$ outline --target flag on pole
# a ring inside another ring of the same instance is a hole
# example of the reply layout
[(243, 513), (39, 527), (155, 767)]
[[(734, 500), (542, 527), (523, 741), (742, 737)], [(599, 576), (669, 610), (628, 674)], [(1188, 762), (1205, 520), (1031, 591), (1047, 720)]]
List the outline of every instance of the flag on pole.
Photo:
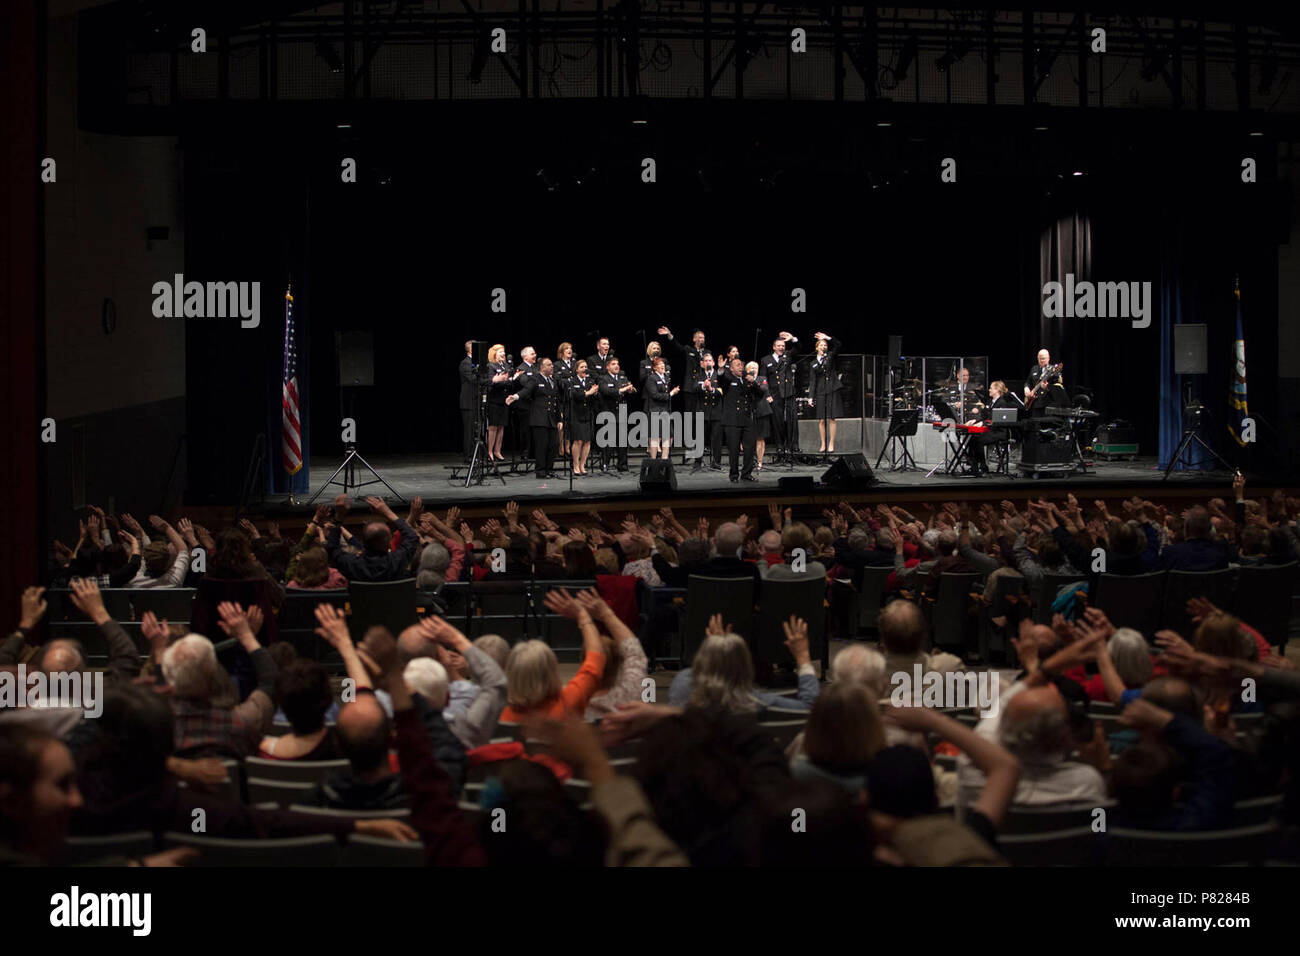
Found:
[(1242, 436), (1245, 422), (1249, 415), (1247, 404), (1247, 379), (1243, 320), (1240, 297), (1239, 282), (1234, 287), (1234, 296), (1236, 300), (1236, 332), (1234, 342), (1234, 367), (1232, 387), (1230, 395), (1230, 411), (1228, 429), (1234, 441), (1241, 447), (1245, 447), (1246, 441)]
[(282, 462), (288, 475), (296, 475), (303, 466), (299, 402), (296, 333), (293, 317), (293, 298), (290, 285), (285, 295), (286, 307), (283, 372), (282, 381)]

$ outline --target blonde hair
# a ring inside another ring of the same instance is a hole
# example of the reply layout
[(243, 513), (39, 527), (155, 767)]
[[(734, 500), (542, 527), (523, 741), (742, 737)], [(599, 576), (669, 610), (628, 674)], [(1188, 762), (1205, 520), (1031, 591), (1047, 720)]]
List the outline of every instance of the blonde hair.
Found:
[(551, 648), (542, 640), (532, 639), (515, 644), (506, 660), (507, 704), (518, 711), (528, 710), (544, 704), (559, 696), (562, 688), (559, 675), (557, 658)]
[(754, 665), (745, 639), (733, 633), (709, 635), (696, 652), (691, 664), (691, 685), (690, 706), (699, 708), (718, 707), (731, 712), (748, 713), (761, 709), (759, 702), (754, 696)]
[[(646, 354), (647, 358), (651, 357), (657, 354), (654, 347), (659, 345), (658, 341), (652, 340), (646, 345)], [(660, 347), (660, 352), (663, 350)]]
[(759, 371), (759, 366), (757, 362), (752, 361), (745, 364), (744, 369), (745, 372), (748, 373), (752, 371), (756, 373)]
[(1005, 395), (1009, 393), (1005, 382), (1001, 380), (995, 380), (990, 385), (990, 390), (995, 388), (999, 390), (1001, 394)]
[(504, 351), (504, 345), (500, 344), (493, 344), (488, 351), (487, 360), (489, 364), (495, 364), (502, 359)]
[(564, 353), (566, 349), (572, 349), (573, 347), (571, 343), (566, 341), (561, 343), (557, 349), (556, 358), (557, 361), (561, 361), (564, 357)]

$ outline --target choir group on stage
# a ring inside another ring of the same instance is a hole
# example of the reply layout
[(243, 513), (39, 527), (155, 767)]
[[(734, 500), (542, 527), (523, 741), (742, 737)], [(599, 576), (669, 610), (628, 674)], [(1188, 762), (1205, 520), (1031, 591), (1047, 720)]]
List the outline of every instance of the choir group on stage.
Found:
[[(834, 362), (841, 342), (824, 333), (816, 332), (807, 397), (796, 396), (795, 335), (782, 331), (762, 359), (745, 363), (734, 345), (718, 360), (706, 346), (704, 332), (694, 329), (690, 343), (678, 341), (666, 326), (657, 332), (681, 360), (684, 372), (677, 383), (659, 341), (650, 341), (638, 366), (625, 368), (605, 336), (596, 340), (596, 352), (584, 359), (576, 356), (571, 342), (561, 343), (554, 358), (540, 358), (532, 347), (523, 348), (518, 366), (500, 343), (489, 347), (484, 365), (474, 365), (472, 342), (465, 342), (466, 355), (460, 364), (460, 398), (466, 462), (470, 459), (478, 432), (478, 414), (485, 413), (484, 454), (489, 462), (507, 462), (502, 447), (506, 431), (513, 425), (515, 447), (523, 459), (532, 458), (537, 478), (553, 477), (556, 455), (568, 456), (574, 476), (586, 476), (599, 412), (619, 413), (620, 407), (641, 400), (645, 413), (670, 413), (681, 395), (681, 412), (703, 414), (707, 455), (696, 460), (692, 470), (720, 470), (723, 445), (728, 449), (731, 481), (757, 481), (769, 439), (791, 452), (798, 451), (796, 401), (806, 401), (818, 415), (821, 451), (834, 452), (836, 418), (843, 415), (842, 384)], [(621, 439), (597, 450), (595, 464), (602, 471), (628, 471), (628, 449)], [(652, 438), (647, 449), (650, 458), (669, 458), (671, 438)]]

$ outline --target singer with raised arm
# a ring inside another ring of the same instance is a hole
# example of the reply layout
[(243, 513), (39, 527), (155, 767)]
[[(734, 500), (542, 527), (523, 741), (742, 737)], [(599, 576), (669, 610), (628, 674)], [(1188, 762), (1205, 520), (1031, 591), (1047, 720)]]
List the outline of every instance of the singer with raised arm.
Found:
[(1046, 349), (1041, 349), (1037, 354), (1037, 362), (1026, 377), (1024, 403), (1030, 417), (1041, 417), (1049, 406), (1065, 406), (1069, 404), (1062, 380), (1061, 371), (1064, 363), (1052, 364), (1050, 352)]
[(842, 342), (823, 332), (817, 332), (811, 374), (812, 405), (818, 420), (820, 443), (819, 452), (833, 452), (838, 418), (844, 415), (840, 376), (836, 367), (836, 358)]
[(488, 379), (487, 411), (488, 425), (487, 455), (490, 461), (505, 461), (501, 448), (508, 417), (507, 399), (512, 391), (512, 376), (504, 346), (500, 344), (495, 344), (488, 350), (486, 375)]

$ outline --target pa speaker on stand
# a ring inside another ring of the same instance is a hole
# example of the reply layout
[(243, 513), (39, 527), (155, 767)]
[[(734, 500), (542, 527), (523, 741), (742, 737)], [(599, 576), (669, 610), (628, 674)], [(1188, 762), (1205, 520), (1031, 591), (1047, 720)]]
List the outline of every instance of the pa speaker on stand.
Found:
[(837, 459), (821, 477), (821, 483), (827, 488), (845, 491), (864, 490), (876, 481), (871, 466), (861, 453), (851, 453)]

